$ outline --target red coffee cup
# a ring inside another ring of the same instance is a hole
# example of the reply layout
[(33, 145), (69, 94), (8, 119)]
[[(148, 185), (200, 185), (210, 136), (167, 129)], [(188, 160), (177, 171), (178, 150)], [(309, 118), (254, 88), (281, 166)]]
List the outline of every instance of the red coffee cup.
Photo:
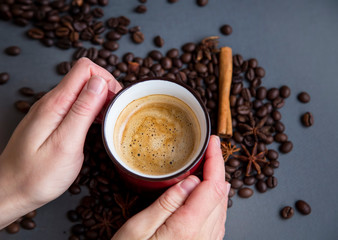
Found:
[[(119, 173), (124, 180), (131, 184), (134, 189), (142, 191), (147, 190), (158, 190), (166, 188), (182, 180), (191, 174), (195, 173), (203, 164), (204, 155), (210, 138), (211, 130), (210, 118), (206, 108), (200, 99), (192, 89), (177, 82), (165, 79), (147, 79), (134, 82), (123, 89), (114, 96), (107, 108), (102, 123), (102, 133), (105, 149), (115, 165)], [(121, 158), (118, 154), (115, 145), (113, 136), (116, 122), (123, 109), (129, 104), (135, 100), (151, 95), (160, 94), (172, 96), (178, 98), (190, 107), (194, 113), (199, 123), (201, 136), (197, 149), (185, 165), (176, 171), (168, 174), (160, 175), (148, 175), (137, 171), (129, 167)]]

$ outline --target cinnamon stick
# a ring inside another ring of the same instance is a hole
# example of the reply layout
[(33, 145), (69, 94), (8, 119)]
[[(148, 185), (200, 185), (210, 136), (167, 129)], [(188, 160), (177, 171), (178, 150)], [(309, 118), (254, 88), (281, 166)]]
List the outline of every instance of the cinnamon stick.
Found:
[(232, 136), (232, 122), (230, 104), (230, 93), (232, 78), (233, 65), (232, 60), (232, 49), (229, 47), (222, 47), (220, 51), (219, 77), (219, 97), (218, 120), (218, 127), (217, 132), (219, 136), (224, 138), (228, 138)]

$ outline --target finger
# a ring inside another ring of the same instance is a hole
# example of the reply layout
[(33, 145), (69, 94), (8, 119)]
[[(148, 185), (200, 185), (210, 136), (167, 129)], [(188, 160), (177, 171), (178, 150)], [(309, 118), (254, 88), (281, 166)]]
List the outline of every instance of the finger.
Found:
[[(200, 181), (197, 177), (192, 175), (187, 178), (181, 182), (175, 185), (169, 189), (157, 199), (154, 203), (144, 210), (133, 217), (128, 221), (126, 226), (117, 234), (118, 238), (116, 239), (149, 239), (156, 231), (176, 210), (182, 206), (189, 195), (198, 185)], [(129, 234), (137, 233), (141, 235), (130, 235)]]
[(212, 135), (210, 139), (209, 144), (206, 151), (205, 158), (205, 162), (203, 172), (203, 176), (204, 180), (223, 181), (224, 181), (225, 177), (224, 161), (222, 156), (222, 152), (220, 148), (220, 140), (218, 136)]
[(181, 231), (182, 226), (177, 226), (177, 222), (184, 223), (184, 230), (189, 232), (185, 234), (194, 234), (200, 231), (205, 223), (214, 210), (223, 200), (227, 195), (230, 189), (230, 184), (223, 181), (224, 182), (207, 181), (203, 181), (190, 195), (182, 207), (178, 209), (175, 213), (168, 218), (166, 222), (166, 225), (161, 227), (158, 231), (158, 237), (160, 240), (162, 235), (170, 229), (170, 231)]
[(108, 89), (107, 82), (102, 78), (98, 76), (92, 76), (82, 90), (79, 96), (73, 104), (65, 117), (59, 126), (56, 130), (52, 135), (52, 139), (55, 140), (55, 136), (57, 138), (56, 142), (60, 142), (63, 149), (77, 149), (83, 145), (86, 135), (90, 126), (94, 120), (96, 116), (102, 107), (105, 101)]

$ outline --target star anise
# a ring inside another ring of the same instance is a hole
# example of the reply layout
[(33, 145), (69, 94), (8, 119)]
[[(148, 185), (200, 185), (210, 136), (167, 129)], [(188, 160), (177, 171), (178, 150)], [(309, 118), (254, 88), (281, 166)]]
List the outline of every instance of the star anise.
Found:
[(237, 152), (241, 150), (235, 145), (231, 145), (231, 144), (229, 141), (227, 145), (224, 141), (223, 143), (222, 141), (221, 146), (224, 162), (228, 162), (227, 161), (231, 155), (232, 156), (235, 152)]
[(263, 140), (265, 142), (267, 141), (267, 137), (271, 135), (271, 126), (264, 126), (267, 120), (268, 115), (263, 118), (256, 124), (256, 122), (253, 117), (252, 113), (251, 113), (247, 116), (249, 116), (249, 120), (250, 124), (247, 124), (239, 123), (237, 127), (243, 131), (244, 129), (244, 133), (242, 135), (243, 137), (251, 135), (255, 136), (254, 137), (256, 142), (258, 142), (259, 139)]
[(122, 216), (126, 219), (128, 219), (130, 214), (129, 212), (132, 207), (135, 203), (138, 198), (139, 197), (135, 195), (131, 197), (129, 193), (128, 193), (125, 198), (125, 199), (119, 194), (114, 194), (114, 197), (115, 201), (121, 209), (122, 211)]
[(91, 227), (91, 230), (97, 230), (100, 237), (104, 237), (104, 233), (108, 238), (111, 238), (113, 235), (113, 229), (117, 229), (115, 222), (116, 221), (121, 217), (118, 215), (114, 216), (112, 212), (113, 211), (104, 211), (102, 215), (102, 216), (98, 214), (94, 214), (94, 216), (97, 222), (94, 226)]
[(246, 176), (250, 176), (252, 170), (252, 166), (253, 164), (258, 174), (262, 173), (261, 172), (261, 168), (259, 164), (259, 163), (263, 163), (263, 164), (267, 163), (267, 161), (265, 157), (265, 151), (261, 152), (257, 154), (257, 142), (256, 142), (252, 150), (251, 154), (243, 144), (241, 144), (241, 146), (246, 155), (247, 156), (243, 155), (236, 156), (237, 159), (247, 163), (246, 174)]

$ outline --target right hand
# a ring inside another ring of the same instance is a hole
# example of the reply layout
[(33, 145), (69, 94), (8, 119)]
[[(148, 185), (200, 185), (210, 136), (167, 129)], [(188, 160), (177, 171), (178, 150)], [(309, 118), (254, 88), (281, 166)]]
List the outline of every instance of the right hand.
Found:
[(202, 183), (197, 177), (192, 175), (169, 189), (150, 206), (127, 221), (114, 236), (111, 240), (124, 240), (122, 239), (137, 240), (149, 239), (152, 240), (168, 240), (175, 239), (194, 240), (198, 239), (203, 240), (219, 240), (223, 239), (225, 232), (225, 225), (228, 197), (228, 193), (230, 189), (230, 184), (225, 181), (225, 176), (224, 163), (220, 146), (220, 142), (219, 138), (215, 136), (211, 136), (210, 142), (206, 152), (203, 177)]

